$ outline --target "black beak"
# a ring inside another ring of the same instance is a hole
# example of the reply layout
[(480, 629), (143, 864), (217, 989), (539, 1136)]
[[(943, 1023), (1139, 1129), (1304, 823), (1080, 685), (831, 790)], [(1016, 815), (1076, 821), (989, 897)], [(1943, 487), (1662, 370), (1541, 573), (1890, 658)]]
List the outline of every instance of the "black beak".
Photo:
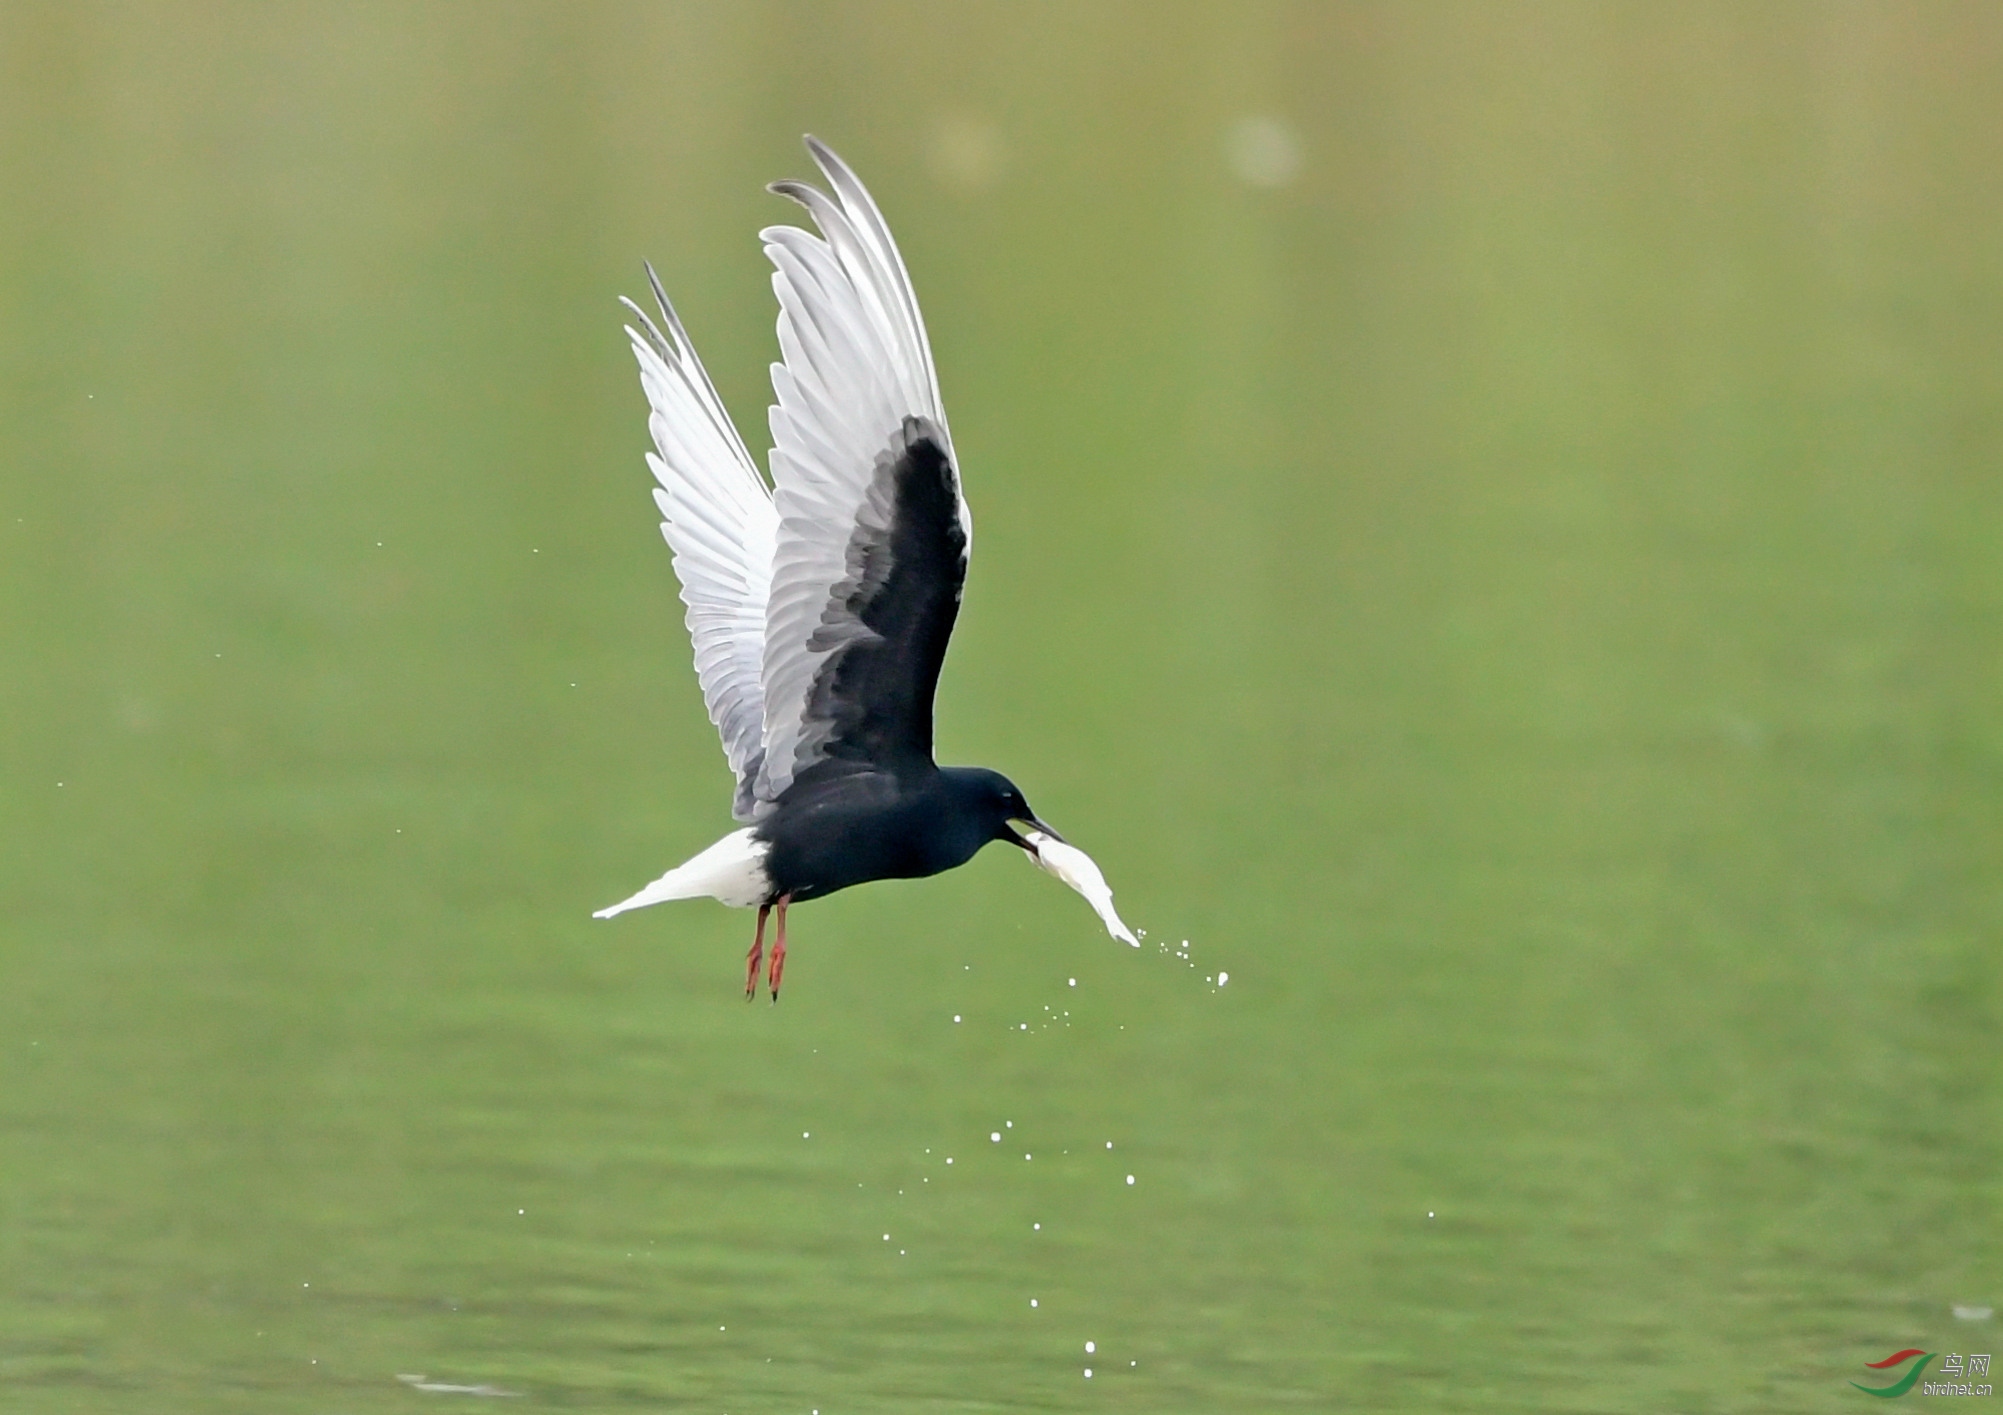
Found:
[[(1066, 843), (1060, 833), (1046, 823), (1035, 817), (1028, 817), (1025, 823), (1045, 835), (1062, 843)], [(1023, 837), (1005, 826), (1005, 835), (1008, 840), (1033, 855), (1036, 853), (1035, 847)]]

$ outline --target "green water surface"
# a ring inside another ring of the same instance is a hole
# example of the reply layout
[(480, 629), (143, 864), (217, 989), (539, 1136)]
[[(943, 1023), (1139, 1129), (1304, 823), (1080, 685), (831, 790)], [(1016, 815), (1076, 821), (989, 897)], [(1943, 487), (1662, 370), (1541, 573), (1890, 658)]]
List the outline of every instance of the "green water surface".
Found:
[[(1870, 1403), (1848, 1384), (1891, 1350), (1990, 1351), (1998, 1327), (1952, 1314), (2002, 1303), (2003, 793), (2003, 13), (1992, 6), (16, 5), (0, 7), (0, 1407), (12, 1411), (362, 1412), (478, 1401), (400, 1375), (574, 1411), (1820, 1411)], [(1079, 900), (999, 848), (941, 879), (860, 889), (798, 911), (781, 1004), (740, 1000), (750, 917), (702, 902), (589, 918), (728, 828), (729, 778), (704, 715), (646, 485), (644, 408), (614, 302), (655, 260), (750, 441), (761, 449), (774, 311), (755, 230), (791, 215), (761, 184), (806, 171), (805, 130), (837, 145), (887, 208), (924, 300), (978, 530), (971, 584), (938, 705), (942, 757), (1000, 767), (1104, 866), (1147, 947), (1111, 943)]]

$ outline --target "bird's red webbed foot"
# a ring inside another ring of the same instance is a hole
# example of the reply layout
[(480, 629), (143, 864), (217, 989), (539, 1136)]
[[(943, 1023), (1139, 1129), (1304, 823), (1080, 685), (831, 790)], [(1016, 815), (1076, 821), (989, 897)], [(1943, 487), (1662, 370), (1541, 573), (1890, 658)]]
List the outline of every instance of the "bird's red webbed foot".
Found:
[(758, 914), (754, 941), (747, 955), (746, 1001), (751, 1000), (755, 995), (763, 953), (764, 934), (767, 917), (771, 906), (761, 904)]
[(776, 1002), (779, 992), (786, 949), (786, 912), (791, 896), (782, 896), (776, 902), (777, 918), (775, 939), (770, 962), (769, 985), (772, 1002)]

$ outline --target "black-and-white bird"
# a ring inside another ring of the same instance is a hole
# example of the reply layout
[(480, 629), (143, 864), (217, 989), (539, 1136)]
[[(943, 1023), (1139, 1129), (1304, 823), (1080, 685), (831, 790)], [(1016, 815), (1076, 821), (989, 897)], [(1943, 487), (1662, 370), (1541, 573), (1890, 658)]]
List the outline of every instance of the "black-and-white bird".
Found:
[(627, 300), (640, 328), (627, 327), (650, 405), (655, 497), (680, 583), (703, 696), (737, 780), (733, 814), (743, 826), (596, 918), (676, 898), (710, 897), (759, 912), (747, 964), (746, 997), (756, 992), (768, 913), (777, 912), (768, 983), (776, 1000), (784, 967), (787, 906), (873, 880), (925, 877), (962, 865), (990, 841), (1007, 841), (1087, 897), (1115, 937), (1134, 943), (1095, 864), (1034, 815), (1021, 791), (1001, 773), (979, 768), (939, 768), (933, 758), (933, 695), (962, 595), (973, 531), (922, 318), (899, 252), (875, 203), (849, 167), (812, 136), (805, 141), (833, 194), (790, 180), (769, 188), (804, 205), (822, 234), (780, 225), (761, 232), (780, 306), (769, 487), (731, 421), (650, 265), (660, 323)]

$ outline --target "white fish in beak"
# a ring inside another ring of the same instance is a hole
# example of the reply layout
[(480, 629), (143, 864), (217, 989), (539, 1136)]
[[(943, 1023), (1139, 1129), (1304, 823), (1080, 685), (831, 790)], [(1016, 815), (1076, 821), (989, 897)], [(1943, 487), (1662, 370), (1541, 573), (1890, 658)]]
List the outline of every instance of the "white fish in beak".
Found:
[(1028, 829), (1023, 838), (1033, 847), (1030, 853), (1038, 866), (1076, 891), (1091, 904), (1112, 937), (1139, 948), (1139, 941), (1118, 916), (1113, 904), (1112, 892), (1095, 862), (1083, 851), (1040, 830)]

